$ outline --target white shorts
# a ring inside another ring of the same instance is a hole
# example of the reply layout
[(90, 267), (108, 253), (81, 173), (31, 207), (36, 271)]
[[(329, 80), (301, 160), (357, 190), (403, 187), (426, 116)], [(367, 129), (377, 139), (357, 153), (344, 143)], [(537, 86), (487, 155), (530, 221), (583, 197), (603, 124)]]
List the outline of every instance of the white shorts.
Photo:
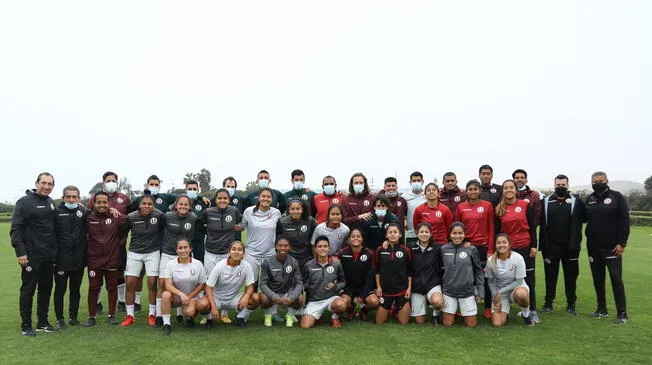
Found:
[(267, 257), (261, 257), (245, 254), (244, 259), (246, 261), (251, 265), (254, 276), (256, 283), (258, 282), (262, 263)]
[(474, 295), (464, 298), (458, 298), (450, 297), (444, 294), (444, 306), (442, 310), (445, 313), (452, 314), (454, 315), (457, 311), (459, 306), (460, 313), (464, 317), (469, 316), (473, 316), (477, 314), (477, 306), (476, 301)]
[(162, 253), (160, 258), (159, 267), (159, 273), (164, 274), (165, 272), (166, 267), (168, 263), (169, 262), (178, 258), (179, 257), (175, 255), (171, 255), (164, 253)]
[(411, 311), (410, 316), (413, 317), (422, 316), (426, 315), (427, 311), (427, 306), (431, 297), (435, 293), (442, 293), (441, 285), (438, 285), (431, 289), (430, 289), (426, 295), (421, 294), (417, 293), (412, 293), (410, 300), (411, 304)]
[[(513, 296), (516, 289), (515, 287), (515, 289), (508, 293), (504, 295), (501, 295), (500, 304), (501, 302), (501, 312), (509, 314), (511, 308), (511, 304), (516, 302)], [(529, 294), (529, 288), (526, 283), (518, 287), (524, 287), (527, 291)], [(495, 312), (493, 307), (492, 305), (491, 312), (493, 313)]]
[(144, 264), (147, 277), (159, 277), (159, 264), (161, 256), (160, 252), (156, 251), (151, 253), (143, 254), (136, 253), (129, 251), (127, 254), (127, 261), (125, 271), (125, 276), (129, 276), (140, 277), (143, 265)]
[(238, 306), (239, 302), (244, 294), (245, 293), (240, 293), (234, 297), (230, 300), (226, 301), (222, 301), (218, 298), (214, 296), (215, 301), (217, 306), (219, 310), (230, 310), (239, 311)]
[(327, 310), (331, 311), (331, 303), (340, 296), (334, 296), (327, 299), (319, 301), (310, 301), (306, 306), (303, 312), (304, 315), (309, 315), (317, 319), (319, 319), (323, 313), (323, 312)]
[(211, 253), (207, 251), (206, 251), (204, 255), (204, 266), (207, 276), (210, 276), (211, 273), (216, 264), (220, 261), (229, 257), (228, 253), (226, 254), (219, 254), (221, 255)]

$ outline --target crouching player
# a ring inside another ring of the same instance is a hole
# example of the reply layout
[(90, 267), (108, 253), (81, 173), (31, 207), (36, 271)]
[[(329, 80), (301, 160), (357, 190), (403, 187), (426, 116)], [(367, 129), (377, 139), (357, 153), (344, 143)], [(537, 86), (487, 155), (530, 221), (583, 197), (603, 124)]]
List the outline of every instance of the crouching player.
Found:
[(276, 238), (275, 249), (277, 254), (268, 258), (262, 263), (260, 283), (260, 300), (261, 306), (264, 310), (264, 324), (267, 328), (272, 326), (272, 314), (274, 311), (274, 306), (288, 306), (288, 311), (286, 317), (286, 327), (292, 327), (295, 320), (294, 316), (296, 312), (303, 304), (303, 298), (301, 294), (303, 287), (300, 265), (298, 261), (289, 255), (291, 247), (289, 239), (283, 235)]
[(316, 321), (322, 316), (323, 312), (327, 310), (332, 312), (331, 327), (336, 328), (342, 327), (338, 317), (346, 310), (346, 303), (344, 299), (338, 295), (346, 285), (345, 277), (341, 262), (337, 261), (332, 261), (329, 256), (330, 246), (328, 237), (324, 236), (320, 236), (315, 239), (315, 249), (316, 257), (307, 262), (304, 269), (307, 280), (305, 284), (306, 290), (308, 297), (308, 303), (305, 308), (300, 324), (302, 328), (309, 328), (313, 327)]
[(176, 244), (176, 248), (177, 258), (168, 262), (161, 277), (164, 282), (164, 290), (162, 294), (162, 305), (163, 333), (167, 335), (171, 334), (171, 326), (170, 321), (171, 311), (171, 307), (182, 307), (183, 313), (187, 318), (187, 325), (190, 327), (194, 326), (194, 318), (198, 313), (202, 313), (206, 314), (210, 312), (210, 303), (208, 297), (199, 298), (199, 294), (204, 290), (206, 279), (205, 270), (200, 260), (193, 260), (190, 256), (192, 249), (190, 242), (186, 239), (180, 239)]

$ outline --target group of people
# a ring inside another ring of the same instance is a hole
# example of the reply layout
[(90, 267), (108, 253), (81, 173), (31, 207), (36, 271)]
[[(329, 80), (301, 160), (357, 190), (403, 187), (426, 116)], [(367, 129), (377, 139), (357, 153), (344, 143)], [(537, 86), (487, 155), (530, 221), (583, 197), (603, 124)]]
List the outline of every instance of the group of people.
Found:
[[(306, 187), (303, 170), (291, 172), (292, 189), (285, 194), (270, 188), (270, 173), (262, 169), (257, 175), (258, 189), (243, 197), (238, 195), (236, 178), (227, 177), (211, 202), (200, 194), (198, 182), (187, 179), (183, 195), (160, 193), (161, 180), (154, 174), (148, 178), (143, 195), (133, 200), (118, 191), (118, 174), (108, 171), (103, 176), (103, 190), (91, 196), (84, 207), (77, 186), (64, 186), (61, 204), (56, 207), (51, 197), (55, 180), (50, 173), (39, 173), (35, 187), (16, 203), (10, 235), (21, 270), (20, 309), (23, 336), (35, 336), (32, 320), (32, 299), (38, 287), (36, 331), (52, 332), (66, 327), (63, 300), (69, 290), (68, 325), (96, 326), (104, 286), (108, 294), (108, 323), (127, 327), (135, 324), (145, 275), (147, 279), (149, 312), (148, 324), (171, 334), (171, 309), (176, 307), (176, 321), (194, 327), (197, 315), (208, 329), (216, 320), (244, 327), (252, 310), (262, 307), (265, 327), (282, 320), (290, 328), (297, 320), (302, 328), (311, 328), (329, 311), (333, 328), (341, 326), (340, 318), (367, 320), (373, 311), (375, 323), (381, 324), (392, 318), (405, 325), (413, 318), (418, 323), (453, 325), (458, 315), (468, 327), (477, 325), (477, 303), (484, 303), (484, 315), (495, 327), (505, 325), (513, 303), (517, 304), (524, 322), (530, 327), (541, 321), (536, 310), (535, 259), (539, 251), (543, 254), (546, 284), (543, 312), (552, 312), (560, 263), (565, 275), (566, 312), (576, 315), (576, 287), (583, 226), (586, 222), (587, 249), (598, 304), (592, 318), (608, 317), (605, 295), (606, 266), (611, 278), (617, 312), (615, 323), (628, 323), (622, 272), (622, 256), (629, 234), (629, 211), (623, 195), (609, 188), (606, 172), (596, 172), (591, 177), (593, 192), (585, 201), (570, 193), (568, 177), (561, 175), (554, 177), (554, 193), (545, 197), (527, 186), (527, 171), (518, 168), (502, 185), (492, 183), (493, 169), (486, 164), (479, 168), (479, 180), (471, 180), (460, 190), (455, 173), (446, 172), (441, 189), (435, 182), (426, 183), (419, 171), (410, 174), (410, 191), (399, 194), (396, 178), (387, 177), (382, 190), (374, 195), (363, 173), (352, 174), (346, 191), (338, 190), (334, 176), (324, 176), (320, 195)], [(80, 288), (85, 267), (88, 272), (88, 320), (79, 323)], [(54, 282), (55, 327), (48, 322), (49, 302)], [(116, 311), (127, 312), (123, 321), (116, 320)], [(241, 241), (241, 231), (247, 230), (246, 244)], [(287, 308), (286, 317), (280, 316), (280, 308)], [(237, 312), (233, 322), (228, 311)]]

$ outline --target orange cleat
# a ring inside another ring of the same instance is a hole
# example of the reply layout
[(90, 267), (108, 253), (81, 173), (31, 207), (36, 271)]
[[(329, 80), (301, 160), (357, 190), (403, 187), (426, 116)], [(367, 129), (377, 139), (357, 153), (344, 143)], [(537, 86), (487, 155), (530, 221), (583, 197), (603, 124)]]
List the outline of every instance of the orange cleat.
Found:
[(155, 326), (156, 324), (156, 318), (155, 316), (150, 314), (148, 317), (148, 322), (149, 326)]
[(121, 324), (122, 327), (127, 327), (135, 323), (135, 319), (133, 316), (129, 315), (128, 315)]
[(341, 323), (339, 319), (332, 318), (331, 321), (331, 327), (334, 328), (341, 328)]

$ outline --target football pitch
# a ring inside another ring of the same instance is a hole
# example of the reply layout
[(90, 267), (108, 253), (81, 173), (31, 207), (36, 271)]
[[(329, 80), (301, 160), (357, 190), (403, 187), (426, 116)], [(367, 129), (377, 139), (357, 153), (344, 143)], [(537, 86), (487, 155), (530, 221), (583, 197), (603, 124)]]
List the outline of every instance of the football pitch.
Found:
[[(56, 333), (39, 333), (34, 339), (20, 336), (20, 317), (18, 311), (18, 295), (20, 283), (20, 272), (9, 237), (9, 223), (0, 223), (0, 274), (3, 279), (0, 283), (0, 334), (3, 346), (0, 356), (0, 364), (146, 364), (164, 362), (172, 364), (184, 363), (265, 364), (350, 364), (474, 363), (483, 364), (648, 364), (652, 362), (652, 312), (647, 305), (652, 297), (644, 287), (652, 282), (652, 227), (633, 227), (624, 258), (624, 276), (630, 322), (621, 326), (610, 324), (616, 313), (610, 284), (607, 278), (607, 301), (610, 315), (608, 319), (593, 319), (588, 317), (596, 306), (585, 247), (580, 257), (581, 264), (578, 285), (577, 317), (564, 312), (563, 275), (560, 275), (555, 310), (548, 314), (540, 314), (542, 322), (534, 328), (527, 328), (512, 309), (512, 317), (504, 328), (494, 328), (482, 317), (477, 328), (469, 329), (460, 324), (452, 329), (411, 323), (405, 327), (391, 321), (384, 325), (342, 319), (342, 329), (333, 329), (325, 324), (309, 330), (285, 327), (283, 323), (275, 323), (271, 329), (263, 326), (261, 309), (255, 310), (245, 329), (239, 329), (231, 325), (217, 324), (211, 331), (199, 327), (187, 328), (176, 324), (173, 316), (173, 333), (169, 336), (162, 335), (159, 329), (147, 327), (147, 295), (143, 292), (143, 312), (137, 314), (137, 323), (128, 329), (107, 324), (105, 314), (98, 315), (98, 324), (92, 328), (70, 327)], [(537, 265), (537, 279), (538, 309), (543, 305), (544, 287), (543, 263), (539, 255)], [(84, 322), (87, 316), (86, 302), (87, 282), (84, 278), (79, 321)], [(49, 320), (54, 324), (55, 318), (51, 304)], [(124, 318), (124, 313), (117, 313), (119, 322)], [(103, 301), (106, 309), (106, 290)]]

